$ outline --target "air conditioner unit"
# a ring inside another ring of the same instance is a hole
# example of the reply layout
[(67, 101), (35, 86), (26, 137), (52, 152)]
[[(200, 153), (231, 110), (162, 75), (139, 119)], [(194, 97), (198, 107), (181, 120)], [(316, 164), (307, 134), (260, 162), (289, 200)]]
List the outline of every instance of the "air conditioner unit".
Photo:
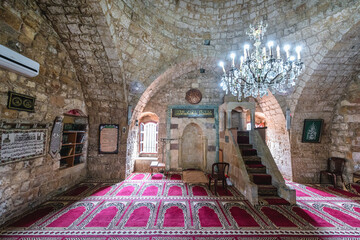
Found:
[(0, 67), (17, 73), (27, 77), (34, 77), (38, 75), (39, 74), (39, 70), (40, 64), (6, 47), (2, 45), (0, 45)]

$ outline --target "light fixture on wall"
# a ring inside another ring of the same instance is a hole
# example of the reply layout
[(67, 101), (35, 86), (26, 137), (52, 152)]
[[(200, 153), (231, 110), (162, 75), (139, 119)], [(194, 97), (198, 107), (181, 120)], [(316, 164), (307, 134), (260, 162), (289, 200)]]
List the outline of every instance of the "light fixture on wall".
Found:
[(290, 45), (284, 45), (285, 57), (287, 57), (283, 60), (280, 53), (280, 48), (277, 44), (275, 55), (274, 48), (274, 42), (268, 42), (267, 47), (263, 46), (261, 42), (266, 31), (267, 25), (262, 22), (254, 26), (250, 25), (249, 31), (245, 32), (254, 42), (255, 49), (250, 54), (250, 45), (244, 45), (244, 55), (239, 58), (240, 62), (237, 67), (235, 64), (235, 53), (231, 53), (232, 64), (228, 71), (225, 70), (225, 66), (223, 62), (219, 64), (222, 68), (224, 72), (221, 79), (221, 86), (226, 93), (231, 93), (232, 95), (237, 96), (239, 101), (243, 97), (245, 98), (250, 96), (257, 97), (262, 97), (267, 94), (269, 89), (273, 93), (278, 93), (282, 94), (287, 93), (291, 90), (300, 74), (304, 70), (304, 65), (300, 57), (301, 47), (297, 46), (295, 50), (297, 54), (297, 58), (290, 56)]

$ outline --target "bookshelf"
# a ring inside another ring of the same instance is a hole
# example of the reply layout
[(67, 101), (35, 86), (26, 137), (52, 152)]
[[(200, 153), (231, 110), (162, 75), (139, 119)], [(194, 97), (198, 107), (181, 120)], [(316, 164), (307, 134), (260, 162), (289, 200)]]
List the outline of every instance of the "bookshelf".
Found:
[(77, 123), (80, 122), (86, 122), (77, 117), (64, 116), (64, 122), (62, 140), (62, 144), (60, 152), (61, 157), (60, 162), (60, 168), (65, 168), (74, 166), (84, 161), (84, 155), (86, 151), (87, 123)]

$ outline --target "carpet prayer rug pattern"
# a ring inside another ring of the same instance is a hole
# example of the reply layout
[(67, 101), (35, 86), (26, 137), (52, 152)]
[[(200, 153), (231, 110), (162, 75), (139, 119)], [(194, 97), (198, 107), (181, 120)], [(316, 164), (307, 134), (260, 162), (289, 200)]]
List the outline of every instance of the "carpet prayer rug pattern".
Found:
[(181, 174), (172, 174), (166, 175), (160, 174), (134, 173), (122, 182), (102, 182), (94, 180), (89, 180), (79, 184), (61, 195), (53, 198), (39, 207), (8, 223), (1, 229), (0, 239), (18, 240), (23, 239), (33, 240), (38, 239), (60, 240), (73, 239), (133, 240), (137, 239), (146, 240), (194, 240), (217, 239), (227, 240), (252, 239), (354, 239), (360, 239), (360, 195), (328, 187), (321, 187), (317, 185), (303, 185), (292, 182), (286, 182), (289, 186), (296, 190), (297, 198), (297, 205), (282, 205), (275, 201), (267, 200), (267, 205), (252, 206), (235, 188), (229, 187), (226, 191), (219, 188), (217, 197), (209, 190), (207, 184), (188, 184), (183, 182)]

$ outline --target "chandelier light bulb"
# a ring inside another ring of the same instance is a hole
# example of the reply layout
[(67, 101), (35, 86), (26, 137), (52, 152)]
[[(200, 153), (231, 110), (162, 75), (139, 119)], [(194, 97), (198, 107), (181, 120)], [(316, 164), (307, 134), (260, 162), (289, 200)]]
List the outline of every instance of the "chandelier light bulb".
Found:
[(249, 54), (248, 54), (250, 46), (247, 44), (245, 44), (244, 47), (244, 60), (246, 61)]
[(302, 59), (301, 58), (300, 53), (302, 49), (301, 46), (297, 46), (295, 50), (296, 50), (298, 60)]
[(290, 61), (294, 61), (295, 59), (295, 57), (294, 56), (290, 56), (289, 60), (290, 58)]
[(221, 61), (219, 64), (220, 68), (221, 66), (225, 75), (226, 73), (224, 66), (224, 63)]
[(278, 44), (276, 49), (277, 53), (277, 59), (280, 59), (280, 48)]
[(286, 45), (285, 44), (284, 49), (286, 53), (286, 57), (288, 60), (289, 56), (290, 45)]
[(230, 56), (232, 59), (232, 67), (236, 66), (235, 65), (234, 60), (235, 62), (235, 55), (236, 57), (235, 53), (231, 53)]
[(273, 41), (269, 41), (268, 44), (269, 50), (269, 54), (271, 58), (273, 54), (272, 52), (272, 48), (274, 44)]

